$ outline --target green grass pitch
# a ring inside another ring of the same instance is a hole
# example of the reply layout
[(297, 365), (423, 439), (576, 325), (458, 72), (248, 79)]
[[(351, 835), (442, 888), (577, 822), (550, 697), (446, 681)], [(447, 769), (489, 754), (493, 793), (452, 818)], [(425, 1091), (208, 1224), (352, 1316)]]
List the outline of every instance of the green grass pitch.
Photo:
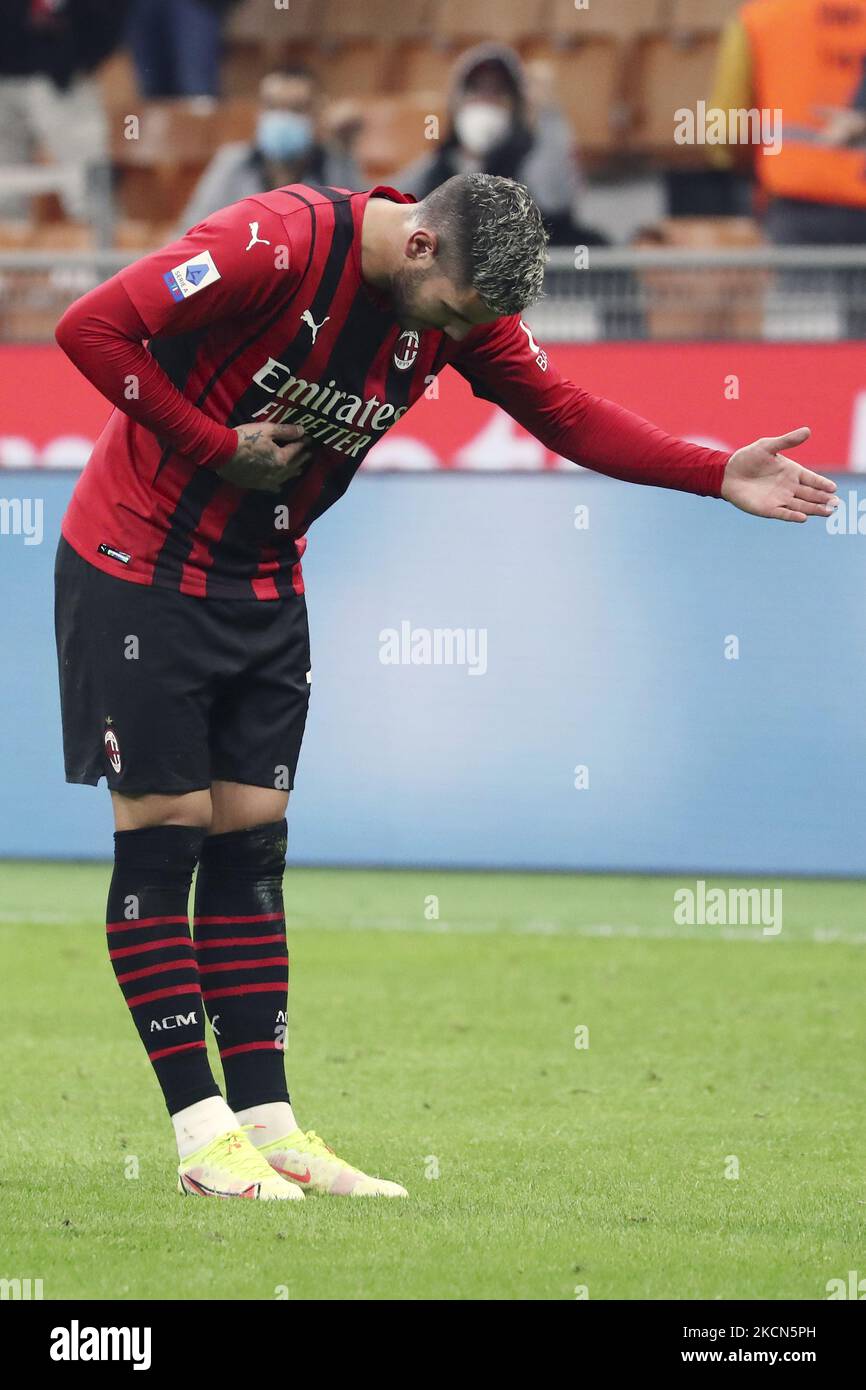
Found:
[[(289, 1077), (298, 1116), (353, 1161), (409, 1187), (409, 1202), (308, 1198), (304, 1204), (231, 1203), (181, 1198), (175, 1191), (171, 1126), (106, 959), (102, 922), (107, 869), (97, 865), (0, 864), (5, 1062), (2, 1071), (2, 1277), (42, 1278), (45, 1298), (406, 1299), (824, 1299), (827, 1281), (863, 1268), (866, 1185), (864, 1119), (866, 884), (785, 882), (783, 932), (673, 924), (673, 891), (687, 879), (289, 870), (286, 886), (291, 962)], [(574, 1046), (579, 1026), (589, 1029), (589, 1047)]]

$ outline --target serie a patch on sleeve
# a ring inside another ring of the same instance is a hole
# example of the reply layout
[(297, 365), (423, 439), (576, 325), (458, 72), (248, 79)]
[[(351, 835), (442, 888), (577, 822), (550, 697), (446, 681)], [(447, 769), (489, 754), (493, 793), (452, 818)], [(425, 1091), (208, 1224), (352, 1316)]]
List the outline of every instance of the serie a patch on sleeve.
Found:
[(219, 279), (220, 274), (209, 251), (203, 251), (165, 273), (163, 278), (174, 300), (179, 302), (202, 290)]

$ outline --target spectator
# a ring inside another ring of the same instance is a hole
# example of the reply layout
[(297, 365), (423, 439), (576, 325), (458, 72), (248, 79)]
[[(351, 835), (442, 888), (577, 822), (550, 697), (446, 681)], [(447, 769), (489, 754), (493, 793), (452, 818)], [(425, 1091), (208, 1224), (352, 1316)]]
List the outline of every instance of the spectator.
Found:
[(128, 31), (128, 40), (142, 94), (149, 98), (198, 97), (216, 98), (220, 91), (220, 69), (223, 17), (238, 0), (133, 0)]
[[(61, 195), (65, 212), (73, 218), (85, 218), (88, 208), (86, 173), (95, 166), (107, 167), (109, 146), (107, 121), (99, 87), (91, 74), (119, 45), (126, 13), (125, 0), (7, 0), (3, 7), (3, 43), (0, 49), (0, 165), (28, 165), (44, 154), (60, 165), (80, 171), (78, 187), (71, 186)], [(0, 192), (0, 211), (6, 216), (26, 216), (30, 206), (19, 195)]]
[[(182, 230), (199, 222), (218, 209), (260, 191), (295, 182), (309, 182), (361, 190), (366, 184), (350, 152), (361, 121), (354, 106), (344, 101), (324, 114), (317, 110), (315, 81), (308, 69), (297, 67), (271, 73), (262, 80), (259, 93), (260, 112), (253, 142), (233, 142), (220, 147), (204, 171), (181, 217)], [(319, 139), (319, 128), (327, 132), (327, 139)]]
[(596, 242), (603, 239), (577, 226), (572, 212), (580, 189), (573, 149), (573, 134), (547, 91), (542, 93), (533, 112), (529, 103), (526, 73), (518, 55), (507, 46), (487, 42), (467, 51), (458, 60), (453, 71), (449, 107), (449, 126), (439, 147), (394, 176), (396, 186), (420, 199), (454, 174), (477, 171), (510, 177), (526, 184), (542, 211), (552, 240), (561, 244)]
[[(780, 245), (861, 244), (866, 241), (866, 181), (863, 176), (863, 154), (842, 146), (840, 121), (828, 132), (827, 111), (850, 107), (857, 91), (866, 45), (866, 0), (841, 0), (833, 5), (821, 0), (750, 0), (723, 32), (711, 107), (729, 111), (754, 108), (767, 113), (782, 110), (782, 137), (778, 152), (749, 151), (766, 204), (765, 229), (770, 239)], [(734, 146), (707, 146), (714, 163), (731, 165), (736, 162)]]

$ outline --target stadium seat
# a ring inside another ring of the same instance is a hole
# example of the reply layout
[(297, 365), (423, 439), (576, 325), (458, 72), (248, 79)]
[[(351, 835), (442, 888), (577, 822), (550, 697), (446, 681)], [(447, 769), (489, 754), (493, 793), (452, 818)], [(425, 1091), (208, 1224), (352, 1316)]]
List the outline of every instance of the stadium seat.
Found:
[(39, 269), (17, 269), (14, 274), (0, 275), (0, 340), (7, 342), (52, 342), (58, 319), (71, 298), (89, 288), (93, 282), (92, 274), (87, 267), (69, 269), (58, 260), (61, 253), (92, 251), (95, 245), (93, 228), (87, 224), (65, 221), (45, 223), (0, 221), (0, 252), (51, 252), (51, 267)]
[(232, 10), (226, 23), (222, 76), (224, 90), (231, 97), (250, 97), (256, 93), (261, 78), (275, 68), (287, 63), (304, 63), (309, 61), (311, 50), (320, 33), (323, 0), (293, 0), (284, 8), (278, 8), (269, 0), (246, 0)]
[(399, 46), (396, 56), (397, 68), (394, 85), (396, 91), (407, 93), (419, 91), (434, 91), (440, 94), (440, 99), (446, 99), (450, 86), (452, 69), (454, 62), (454, 51), (442, 44), (412, 41)]
[(235, 40), (224, 46), (221, 68), (221, 81), (224, 94), (229, 99), (253, 98), (257, 93), (262, 78), (278, 63), (264, 44), (250, 44)]
[(572, 125), (577, 143), (583, 154), (599, 154), (612, 152), (622, 138), (614, 123), (617, 110), (622, 66), (621, 46), (614, 40), (594, 40), (564, 47), (540, 45), (533, 46), (531, 58), (544, 60), (552, 75), (556, 100)]
[(390, 85), (387, 80), (392, 46), (373, 41), (330, 44), (317, 52), (313, 65), (323, 91), (331, 98), (357, 97), (364, 98), (377, 96)]
[(192, 185), (222, 141), (220, 107), (193, 101), (152, 101), (142, 105), (137, 126), (132, 124), (127, 113), (115, 112), (111, 120), (112, 157), (120, 173), (120, 200), (122, 216), (151, 220), (168, 220), (178, 215), (187, 200)]
[(125, 51), (118, 51), (102, 64), (95, 74), (102, 96), (103, 102), (107, 110), (122, 109), (132, 111), (137, 109), (137, 104), (141, 99), (135, 69), (130, 54)]
[(753, 218), (745, 217), (704, 216), (692, 217), (664, 218), (656, 225), (663, 244), (680, 249), (702, 250), (747, 248), (762, 246), (765, 242), (759, 225)]
[(219, 105), (208, 101), (175, 99), (143, 102), (139, 111), (132, 116), (122, 111), (112, 113), (111, 124), (112, 157), (123, 165), (147, 166), (164, 163), (187, 164), (206, 162), (216, 147), (220, 122)]
[(584, 8), (576, 8), (574, 0), (550, 0), (544, 29), (558, 41), (574, 41), (602, 37), (628, 38), (639, 34), (662, 32), (665, 27), (667, 0), (590, 0)]
[(418, 36), (431, 30), (430, 20), (434, 7), (430, 0), (368, 0), (322, 0), (319, 9), (318, 35), (327, 40), (361, 40), (386, 42)]
[(365, 104), (363, 125), (357, 148), (357, 157), (367, 177), (372, 180), (384, 178), (429, 151), (431, 145), (425, 138), (425, 124), (429, 115), (437, 115), (442, 122), (444, 115), (442, 97), (436, 92), (421, 93), (402, 97), (384, 98)]
[(457, 0), (439, 0), (434, 17), (434, 30), (437, 36), (449, 43), (463, 44), (476, 40), (494, 40), (514, 43), (538, 33), (543, 27), (550, 0)]
[(324, 89), (331, 97), (371, 97), (407, 88), (399, 46), (405, 43), (425, 45), (432, 37), (428, 23), (431, 12), (431, 0), (403, 0), (395, 5), (393, 0), (367, 0), (361, 5), (355, 0), (325, 0), (321, 11), (317, 50), (314, 65)]
[(134, 137), (135, 128), (129, 124), (129, 113), (121, 110), (110, 113), (112, 157), (119, 174), (119, 200), (121, 217), (146, 223), (169, 222), (180, 213), (188, 198), (192, 186), (217, 149), (227, 142), (251, 139), (255, 128), (257, 104), (253, 98), (230, 98), (210, 106), (181, 100), (145, 103), (140, 109), (137, 138), (127, 138), (127, 131)]
[(115, 224), (114, 247), (118, 250), (142, 253), (163, 246), (175, 239), (175, 223), (171, 221), (153, 221), (145, 219), (122, 218)]
[(744, 0), (670, 0), (670, 8), (668, 24), (670, 31), (676, 34), (695, 34), (718, 33), (741, 7)]
[(133, 167), (121, 170), (119, 184), (119, 205), (123, 216), (147, 221), (149, 214), (158, 220), (169, 220), (180, 215), (196, 179), (200, 173), (203, 166), (188, 168), (166, 165)]
[(675, 112), (682, 107), (694, 111), (699, 100), (706, 100), (711, 90), (716, 52), (716, 40), (709, 36), (686, 41), (673, 38), (649, 38), (638, 40), (632, 56), (634, 71), (627, 84), (634, 93), (634, 116), (630, 141), (631, 147), (668, 165), (693, 166), (706, 164), (705, 149), (701, 144), (681, 145), (674, 142)]
[(36, 224), (30, 246), (35, 250), (64, 251), (92, 250), (95, 245), (95, 236), (93, 227), (89, 224), (69, 221)]
[(64, 301), (70, 296), (58, 296), (52, 307), (42, 308), (26, 303), (6, 303), (0, 293), (0, 336), (4, 343), (40, 343), (51, 342), (59, 317), (63, 311)]
[[(265, 44), (272, 52), (284, 43), (312, 39), (320, 32), (323, 9), (329, 0), (293, 0), (279, 8), (270, 0), (242, 0), (241, 4), (232, 7), (226, 24), (225, 33), (226, 40)], [(367, 6), (362, 4), (358, 7), (363, 11)]]
[(0, 250), (24, 250), (31, 249), (34, 243), (35, 225), (32, 221), (25, 219), (18, 220), (12, 219), (2, 219), (0, 223)]
[[(223, 28), (223, 40), (227, 43), (237, 42), (254, 44), (260, 42), (264, 36), (264, 8), (255, 0), (238, 0), (229, 10)], [(272, 16), (268, 11), (268, 21)]]
[[(757, 338), (763, 337), (764, 301), (769, 282), (768, 273), (761, 269), (729, 267), (666, 270), (662, 267), (637, 271), (644, 293), (644, 309), (649, 337), (669, 340)], [(756, 247), (763, 244), (760, 229), (752, 219), (739, 217), (665, 218), (635, 241), (639, 249), (666, 248), (699, 251)]]
[(214, 122), (213, 137), (216, 147), (224, 143), (241, 140), (246, 141), (251, 139), (255, 131), (259, 107), (257, 98), (237, 97), (221, 100), (214, 114)]
[[(6, 342), (52, 341), (57, 321), (70, 296), (69, 284), (73, 284), (75, 293), (83, 292), (90, 284), (77, 282), (73, 271), (71, 282), (62, 266), (51, 270), (19, 270), (10, 275), (0, 275), (0, 339)], [(91, 251), (95, 245), (92, 227), (81, 223), (54, 222), (41, 225), (32, 221), (0, 221), (0, 252), (48, 251), (55, 254), (68, 251)]]

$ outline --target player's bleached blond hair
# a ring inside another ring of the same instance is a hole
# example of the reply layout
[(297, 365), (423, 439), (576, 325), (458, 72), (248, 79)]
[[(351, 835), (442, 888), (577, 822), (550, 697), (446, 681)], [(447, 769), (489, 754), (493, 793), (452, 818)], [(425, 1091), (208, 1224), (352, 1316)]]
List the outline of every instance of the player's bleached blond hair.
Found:
[(440, 237), (440, 256), (447, 271), (457, 282), (473, 288), (492, 312), (502, 315), (520, 313), (537, 300), (542, 292), (548, 239), (540, 210), (524, 185), (505, 177), (476, 173), (454, 176), (431, 192), (418, 206), (414, 221), (430, 226)]

